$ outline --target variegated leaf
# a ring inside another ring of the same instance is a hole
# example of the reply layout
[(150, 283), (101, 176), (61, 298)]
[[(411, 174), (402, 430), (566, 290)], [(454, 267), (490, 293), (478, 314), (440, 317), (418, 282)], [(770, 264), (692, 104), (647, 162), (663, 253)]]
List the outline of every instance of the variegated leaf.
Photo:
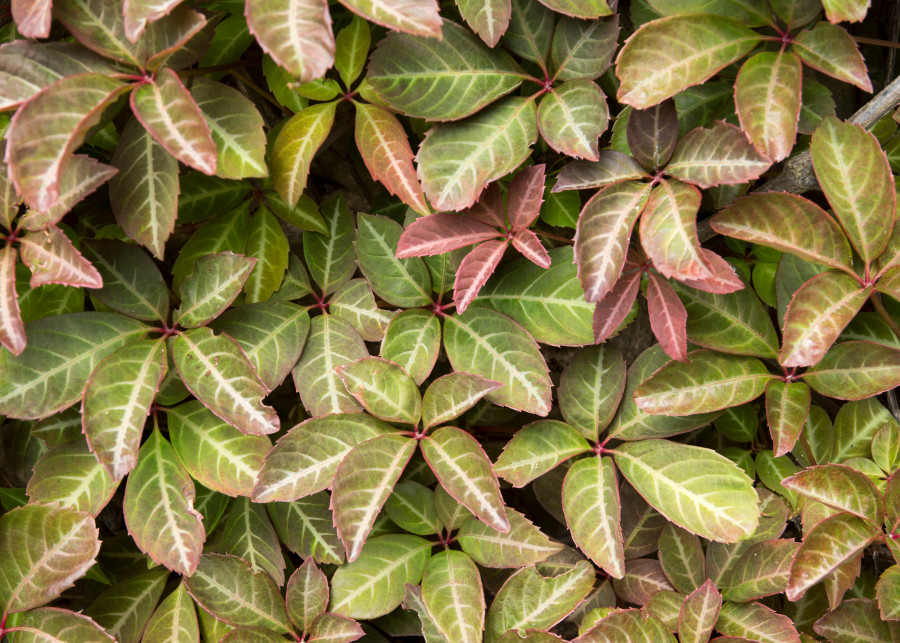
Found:
[(327, 3), (323, 0), (263, 0), (246, 3), (245, 13), (248, 28), (264, 51), (301, 82), (308, 82), (323, 76), (334, 62), (335, 42)]

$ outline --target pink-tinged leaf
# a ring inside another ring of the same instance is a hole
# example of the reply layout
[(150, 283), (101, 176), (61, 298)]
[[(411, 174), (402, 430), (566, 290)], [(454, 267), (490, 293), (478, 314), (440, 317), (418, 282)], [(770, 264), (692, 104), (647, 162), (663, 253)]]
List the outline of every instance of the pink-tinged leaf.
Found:
[(89, 288), (103, 288), (103, 281), (101, 275), (78, 251), (58, 227), (54, 226), (40, 231), (28, 233), (20, 239), (20, 254), (22, 260), (33, 272), (30, 282), (31, 289), (46, 284), (59, 284)]
[(595, 162), (599, 159), (598, 138), (607, 128), (609, 114), (605, 95), (598, 85), (589, 79), (583, 78), (562, 83), (541, 100), (537, 113), (539, 130), (549, 146), (562, 154)]
[(861, 287), (857, 280), (843, 272), (826, 271), (804, 283), (794, 295), (787, 309), (784, 320), (783, 343), (779, 358), (780, 363), (785, 367), (810, 366), (818, 363), (869, 297), (873, 287)]
[(678, 634), (680, 643), (707, 643), (714, 628), (722, 605), (722, 597), (712, 580), (708, 580), (689, 595), (682, 605), (678, 619)]
[[(876, 283), (876, 291), (884, 293), (896, 299), (900, 299), (900, 267), (895, 267), (881, 273), (881, 276)], [(891, 264), (896, 264), (896, 260), (900, 261), (900, 255), (897, 255), (896, 259), (891, 261)]]
[(560, 172), (557, 177), (557, 181), (551, 190), (553, 193), (567, 190), (584, 189), (594, 189), (629, 180), (642, 178), (647, 175), (643, 168), (631, 157), (621, 153), (610, 150), (604, 150), (599, 153), (597, 161), (576, 161), (568, 164)]
[(765, 393), (766, 413), (774, 450), (775, 457), (779, 457), (792, 451), (808, 416), (810, 405), (810, 393), (808, 385), (802, 382), (787, 383), (779, 380), (772, 380), (767, 385)]
[(179, 161), (208, 175), (214, 175), (217, 165), (217, 149), (202, 113), (193, 98), (173, 70), (166, 68), (161, 71), (154, 82), (140, 84), (131, 94), (131, 105), (136, 117), (161, 145)]
[(880, 523), (884, 509), (884, 500), (881, 493), (869, 477), (853, 468), (839, 464), (829, 464), (808, 468), (795, 475), (782, 480), (782, 484), (785, 488), (845, 513), (852, 514), (873, 523)]
[(404, 0), (400, 1), (376, 0), (340, 0), (343, 4), (357, 14), (375, 23), (391, 29), (419, 36), (435, 38), (439, 40), (442, 38), (442, 21), (436, 0)]
[(413, 154), (403, 127), (394, 115), (378, 106), (356, 102), (356, 117), (355, 140), (361, 155), (373, 179), (382, 183), (391, 194), (395, 195), (407, 205), (422, 214), (429, 214), (430, 210), (426, 202), (412, 162)]
[(661, 621), (654, 616), (645, 614), (639, 609), (615, 610), (571, 643), (637, 643), (648, 641), (667, 643), (674, 641), (674, 637)]
[(525, 168), (518, 172), (510, 184), (507, 202), (507, 215), (510, 231), (518, 231), (528, 228), (538, 216), (543, 199), (545, 174), (545, 165), (541, 164)]
[(733, 266), (714, 252), (701, 247), (701, 253), (707, 265), (711, 272), (711, 276), (701, 279), (682, 279), (681, 281), (688, 286), (714, 294), (727, 294), (736, 292), (744, 289), (745, 285), (736, 272)]
[(643, 248), (657, 270), (666, 278), (702, 280), (713, 277), (702, 254), (696, 228), (696, 218), (701, 199), (700, 191), (693, 186), (674, 180), (662, 180), (652, 191), (643, 212), (639, 228)]
[(614, 286), (623, 268), (627, 247), (635, 221), (647, 202), (651, 189), (648, 184), (633, 182), (623, 182), (606, 187), (592, 197), (581, 211), (574, 241), (575, 256), (579, 277), (587, 301), (600, 302)]
[(896, 191), (890, 166), (875, 137), (860, 126), (839, 121), (834, 117), (826, 117), (813, 134), (810, 149), (818, 182), (851, 243), (865, 263), (866, 270), (878, 258), (888, 245), (896, 215)]
[(864, 19), (871, 4), (871, 0), (822, 0), (822, 4), (829, 22), (833, 24), (844, 21), (851, 22), (860, 22)]
[(105, 165), (86, 155), (74, 155), (60, 175), (58, 200), (51, 208), (44, 212), (29, 210), (21, 220), (21, 225), (27, 229), (34, 230), (54, 225), (79, 202), (89, 195), (115, 175), (119, 171), (114, 167)]
[(442, 212), (418, 218), (408, 225), (399, 239), (396, 256), (402, 258), (442, 254), (453, 250), (499, 237), (500, 234), (496, 228), (471, 218), (447, 212)]
[(668, 174), (704, 189), (720, 185), (728, 185), (745, 183), (757, 179), (771, 166), (772, 162), (768, 157), (758, 152), (748, 140), (741, 129), (723, 121), (718, 121), (709, 129), (700, 127), (689, 132), (680, 140), (666, 169)]
[(336, 110), (336, 101), (307, 107), (294, 115), (283, 127), (276, 138), (271, 150), (270, 171), (274, 186), (279, 195), (292, 207), (297, 204), (306, 185), (310, 165), (313, 157), (331, 130)]
[[(16, 621), (18, 627), (23, 628), (16, 633), (10, 631), (10, 639), (17, 642), (22, 640), (41, 641), (90, 641), (94, 643), (115, 643), (115, 639), (91, 618), (83, 614), (55, 607), (44, 607), (37, 609), (33, 609), (21, 614)], [(24, 637), (19, 638), (23, 632), (27, 633)]]
[(508, 29), (512, 12), (511, 0), (458, 0), (457, 5), (461, 16), (474, 32), (491, 48), (495, 47), (500, 39)]
[(644, 110), (634, 109), (628, 116), (626, 128), (626, 137), (629, 149), (636, 160), (645, 168), (651, 171), (657, 170), (669, 161), (678, 141), (679, 125), (674, 101), (669, 99), (653, 107)]
[(755, 47), (762, 37), (737, 20), (706, 14), (666, 17), (644, 24), (627, 40), (616, 61), (616, 74), (621, 82), (618, 92), (618, 100), (637, 109), (646, 109), (676, 94), (687, 87), (702, 83), (723, 68), (739, 59)]
[(773, 540), (757, 543), (746, 549), (738, 561), (727, 571), (721, 584), (724, 598), (730, 601), (745, 602), (784, 592), (788, 582), (792, 561), (801, 544), (797, 541), (785, 539), (783, 540)]
[(416, 440), (396, 433), (377, 437), (362, 443), (347, 453), (337, 469), (332, 486), (331, 508), (334, 515), (334, 522), (347, 554), (347, 561), (351, 562), (358, 558), (376, 518), (414, 452), (416, 447)]
[(687, 337), (686, 332), (687, 312), (679, 297), (670, 284), (654, 274), (650, 273), (649, 278), (647, 295), (650, 320), (652, 330), (666, 354), (678, 361), (687, 361)]
[(199, 61), (210, 45), (217, 20), (208, 21), (204, 15), (192, 9), (187, 5), (183, 4), (174, 8), (171, 13), (148, 25), (140, 40), (142, 59), (146, 61), (141, 66), (148, 71), (156, 73), (164, 65), (174, 70), (187, 68)]
[(621, 276), (614, 286), (595, 306), (592, 323), (595, 343), (604, 342), (621, 325), (631, 310), (640, 287), (642, 272), (636, 268), (628, 273), (626, 263), (626, 273)]
[(441, 485), (446, 491), (487, 525), (501, 533), (507, 533), (510, 529), (510, 523), (507, 517), (497, 478), (486, 454), (476, 439), (466, 431), (453, 427), (441, 427), (421, 441), (422, 453)]
[(478, 293), (495, 269), (506, 250), (507, 244), (506, 240), (494, 240), (484, 242), (469, 253), (461, 262), (457, 272), (454, 284), (454, 301), (458, 313), (463, 313), (471, 302), (477, 297)]
[(856, 516), (842, 513), (826, 519), (819, 523), (806, 536), (792, 563), (790, 577), (786, 592), (787, 600), (796, 601), (811, 587), (833, 572), (841, 565), (855, 556), (875, 540), (882, 532), (880, 528)]
[(707, 578), (704, 552), (703, 547), (698, 536), (672, 524), (667, 524), (660, 534), (658, 542), (659, 551), (657, 556), (661, 564), (665, 576), (675, 590), (684, 594), (689, 594), (701, 586)]
[(781, 161), (789, 155), (795, 142), (801, 103), (802, 66), (799, 59), (793, 53), (782, 50), (778, 52), (762, 52), (755, 55), (742, 65), (737, 77), (735, 87), (735, 104), (742, 127), (758, 151), (775, 161)]
[(821, 361), (802, 375), (803, 379), (816, 391), (826, 396), (844, 400), (861, 400), (873, 396), (900, 385), (900, 351), (878, 344), (866, 341), (850, 341), (837, 344), (825, 355)]
[(727, 602), (722, 606), (715, 628), (720, 634), (744, 640), (760, 643), (801, 643), (800, 636), (790, 618), (771, 609), (759, 603), (743, 603)]
[(840, 565), (832, 574), (824, 579), (823, 584), (829, 605), (829, 609), (836, 609), (841, 603), (844, 596), (854, 585), (861, 572), (861, 564), (862, 558), (865, 553), (864, 550)]
[(895, 565), (882, 572), (876, 584), (876, 592), (881, 618), (884, 620), (900, 620), (900, 566)]
[(786, 193), (767, 193), (741, 198), (711, 219), (711, 227), (721, 235), (771, 247), (797, 256), (807, 261), (826, 265), (848, 272), (852, 272), (852, 252), (846, 237), (837, 222), (821, 208), (812, 202), (799, 196)]
[(12, 18), (17, 31), (27, 38), (45, 38), (49, 36), (52, 17), (52, 0), (12, 0), (11, 7)]
[(132, 42), (136, 42), (142, 34), (148, 23), (156, 21), (170, 13), (170, 12), (184, 0), (124, 0), (123, 11), (125, 36)]
[(506, 221), (503, 198), (499, 183), (493, 181), (485, 188), (477, 202), (470, 207), (460, 212), (459, 214), (476, 220), (491, 226), (502, 228), (506, 228)]
[(896, 638), (895, 634), (896, 630), (891, 624), (881, 620), (877, 603), (873, 600), (867, 599), (851, 599), (842, 602), (840, 606), (822, 617), (813, 626), (816, 633), (825, 637), (833, 643), (848, 643), (892, 641)]
[(505, 446), (493, 466), (494, 472), (517, 488), (521, 488), (553, 469), (563, 462), (573, 457), (590, 451), (591, 447), (579, 431), (564, 422), (556, 420), (539, 420), (521, 428)]
[(551, 258), (535, 233), (528, 229), (520, 230), (513, 235), (512, 239), (512, 243), (515, 249), (528, 259), (537, 265), (543, 268), (549, 268), (551, 264)]
[(872, 83), (868, 76), (866, 66), (862, 56), (859, 52), (855, 40), (843, 28), (820, 21), (810, 30), (802, 30), (793, 40), (793, 51), (803, 63), (829, 76), (854, 85), (867, 92), (872, 92)]
[(245, 13), (248, 27), (262, 49), (293, 76), (304, 82), (309, 82), (322, 76), (333, 65), (335, 44), (327, 0), (255, 0), (245, 4)]
[(625, 572), (622, 578), (614, 582), (615, 591), (618, 597), (628, 603), (642, 606), (649, 600), (652, 595), (660, 591), (670, 591), (674, 590), (666, 577), (658, 560), (646, 558), (638, 558), (627, 561), (625, 565)]
[(0, 251), (0, 343), (15, 355), (20, 355), (26, 345), (26, 336), (23, 322), (21, 318), (17, 295), (15, 270), (17, 257), (15, 248), (10, 244), (6, 244)]
[(327, 612), (320, 615), (313, 623), (309, 633), (308, 643), (350, 643), (364, 636), (365, 632), (355, 620)]
[(44, 89), (19, 108), (13, 117), (7, 135), (6, 161), (9, 166), (10, 177), (28, 206), (42, 212), (51, 208), (59, 198), (59, 180), (73, 152), (84, 140), (91, 128), (99, 123), (104, 110), (131, 87), (117, 80), (97, 74), (83, 74), (64, 78)]
[(140, 53), (143, 43), (134, 43), (128, 40), (125, 33), (122, 11), (122, 3), (117, 0), (53, 0), (53, 15), (83, 45), (107, 58), (111, 58), (133, 67), (141, 67)]

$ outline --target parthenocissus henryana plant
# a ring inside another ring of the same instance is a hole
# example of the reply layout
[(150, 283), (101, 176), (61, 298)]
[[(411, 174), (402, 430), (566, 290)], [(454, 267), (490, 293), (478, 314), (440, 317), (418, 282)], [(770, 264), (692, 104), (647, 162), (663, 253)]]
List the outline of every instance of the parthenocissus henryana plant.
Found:
[(0, 641), (12, 643), (344, 643), (422, 637), (429, 643), (811, 643), (900, 643), (900, 225), (894, 171), (900, 172), (899, 85), (894, 55), (900, 31), (895, 0), (583, 0), (14, 0), (0, 4)]

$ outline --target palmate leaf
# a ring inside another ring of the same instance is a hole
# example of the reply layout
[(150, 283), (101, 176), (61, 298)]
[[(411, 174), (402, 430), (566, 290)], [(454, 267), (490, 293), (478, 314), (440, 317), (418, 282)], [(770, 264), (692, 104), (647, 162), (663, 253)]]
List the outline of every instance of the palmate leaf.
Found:
[(758, 498), (747, 475), (728, 459), (711, 450), (654, 439), (627, 443), (615, 448), (614, 455), (616, 464), (624, 476), (650, 504), (673, 522), (702, 537), (721, 542), (736, 542), (753, 534), (759, 522)]
[[(556, 78), (561, 81), (583, 78), (596, 79), (608, 68), (617, 47), (617, 38), (619, 30), (619, 18), (617, 14), (595, 20), (581, 20), (564, 17), (560, 19), (555, 28), (549, 56), (552, 67), (556, 69)], [(549, 37), (539, 33), (538, 38)]]
[(647, 299), (651, 317), (651, 328), (666, 354), (676, 360), (687, 361), (687, 342), (686, 329), (687, 313), (677, 294), (668, 282), (651, 273), (648, 279)]
[(273, 502), (267, 504), (267, 509), (280, 539), (288, 549), (305, 559), (312, 559), (322, 564), (341, 564), (344, 560), (343, 546), (333, 526), (333, 517), (329, 508), (330, 498), (328, 492), (322, 491), (290, 503)]
[(723, 635), (742, 638), (763, 643), (801, 643), (800, 637), (790, 618), (782, 614), (778, 614), (771, 609), (759, 603), (743, 603), (725, 602), (722, 607), (716, 625), (716, 630)]
[(426, 565), (422, 581), (422, 600), (434, 620), (436, 626), (448, 641), (464, 643), (480, 643), (484, 627), (485, 611), (485, 602), (479, 570), (468, 556), (458, 551), (447, 550), (434, 555)]
[(570, 571), (551, 578), (542, 576), (534, 566), (525, 567), (511, 576), (497, 593), (487, 613), (484, 637), (485, 643), (492, 643), (508, 630), (549, 629), (574, 610), (593, 588), (595, 571), (587, 561), (581, 561)]
[(872, 523), (877, 523), (881, 520), (884, 510), (884, 502), (880, 492), (871, 480), (864, 474), (848, 466), (837, 464), (827, 464), (820, 466), (814, 466), (783, 480), (782, 484), (787, 488), (815, 501), (820, 502), (841, 512), (852, 514)]
[(416, 441), (409, 437), (397, 434), (381, 435), (364, 442), (352, 449), (344, 458), (337, 469), (332, 485), (332, 510), (334, 514), (334, 522), (345, 548), (348, 562), (359, 557), (374, 522), (415, 450)]
[(772, 439), (775, 458), (786, 454), (792, 450), (808, 417), (810, 406), (810, 393), (808, 385), (802, 382), (795, 382), (787, 383), (776, 380), (772, 380), (767, 384), (765, 393), (766, 413)]
[(706, 578), (704, 553), (699, 537), (669, 523), (663, 529), (660, 535), (658, 556), (663, 573), (674, 589), (684, 594), (690, 594), (702, 585)]
[(440, 483), (449, 494), (455, 498), (488, 526), (502, 533), (510, 529), (497, 479), (490, 462), (479, 443), (471, 434), (454, 427), (442, 427), (420, 441), (423, 455)]
[(27, 342), (24, 325), (21, 317), (16, 287), (16, 277), (15, 272), (17, 260), (16, 250), (12, 244), (6, 244), (0, 251), (0, 343), (14, 355), (19, 356), (25, 348)]
[(723, 597), (728, 601), (745, 602), (783, 592), (787, 586), (792, 561), (801, 544), (795, 541), (784, 539), (761, 542), (749, 547), (734, 566), (730, 568), (722, 584)]
[(471, 307), (465, 314), (444, 317), (444, 343), (450, 363), (455, 371), (472, 373), (502, 383), (503, 387), (489, 394), (486, 398), (495, 404), (544, 416), (550, 411), (550, 383), (547, 367), (534, 340), (517, 324), (504, 315), (485, 308)]
[(252, 572), (265, 571), (280, 588), (285, 583), (285, 563), (279, 540), (263, 505), (252, 503), (248, 497), (240, 497), (231, 504), (226, 522), (222, 525), (222, 529), (217, 547), (218, 552), (234, 555), (250, 563)]
[(566, 421), (586, 438), (595, 441), (599, 439), (600, 432), (609, 424), (615, 414), (624, 391), (626, 379), (625, 365), (621, 352), (612, 346), (606, 344), (582, 349), (561, 376), (558, 394), (560, 409)]
[(281, 595), (273, 580), (263, 572), (252, 572), (249, 563), (234, 556), (215, 554), (203, 554), (194, 574), (183, 581), (188, 591), (200, 607), (231, 626), (261, 626), (279, 633), (289, 633), (292, 629)]
[(516, 568), (541, 562), (563, 549), (563, 545), (552, 541), (519, 512), (506, 507), (506, 516), (509, 523), (509, 532), (502, 533), (473, 517), (469, 517), (463, 522), (457, 535), (458, 541), (463, 551), (479, 565), (492, 568)]
[(543, 4), (555, 11), (565, 15), (588, 20), (611, 15), (612, 11), (605, 0), (541, 0)]
[(303, 235), (304, 258), (311, 278), (320, 289), (323, 296), (329, 295), (351, 279), (356, 270), (356, 253), (354, 247), (355, 230), (353, 218), (341, 192), (322, 201), (321, 207), (327, 228), (326, 233), (308, 232)]
[(616, 151), (608, 150), (603, 150), (599, 153), (597, 162), (577, 161), (570, 163), (563, 168), (557, 176), (557, 181), (551, 192), (559, 192), (568, 190), (598, 188), (633, 179), (640, 179), (646, 175), (645, 170), (631, 157)]
[(427, 197), (436, 210), (460, 210), (473, 205), (487, 184), (509, 173), (530, 156), (530, 147), (537, 139), (536, 107), (532, 98), (509, 97), (490, 106), (462, 122), (438, 124), (429, 130), (418, 151), (418, 174)]
[(820, 21), (810, 30), (801, 30), (793, 42), (793, 51), (804, 64), (839, 80), (852, 84), (866, 92), (872, 92), (872, 85), (867, 73), (866, 66), (854, 40), (843, 28)]
[(264, 51), (293, 76), (306, 83), (320, 77), (333, 65), (335, 44), (327, 3), (316, 0), (267, 0), (246, 5), (245, 13), (248, 27)]
[[(866, 457), (870, 454), (874, 437), (880, 428), (887, 424), (890, 428), (898, 425), (888, 410), (874, 396), (863, 400), (843, 405), (835, 418), (835, 424), (832, 431), (830, 424), (820, 420), (819, 424), (824, 426), (814, 433), (810, 431), (809, 438), (814, 438), (810, 448), (819, 447), (821, 454), (828, 454), (826, 458), (816, 458), (817, 462), (842, 462), (850, 458)], [(816, 444), (827, 441), (827, 444)]]
[(396, 256), (400, 258), (441, 254), (457, 249), (499, 237), (500, 233), (494, 226), (470, 217), (446, 212), (441, 212), (418, 218), (407, 225), (398, 242)]
[(733, 18), (749, 26), (756, 27), (771, 24), (771, 15), (768, 9), (754, 3), (740, 0), (651, 0), (649, 4), (655, 12), (663, 16), (701, 13), (705, 13)]
[[(274, 188), (285, 202), (290, 206), (296, 205), (306, 185), (311, 161), (330, 131), (334, 120), (336, 102), (328, 102), (314, 105), (303, 109), (294, 115), (279, 132), (271, 149), (270, 170)], [(255, 7), (262, 3), (254, 3)], [(287, 0), (293, 2), (299, 0)]]
[(415, 257), (407, 258), (398, 258), (397, 251), (403, 228), (389, 217), (360, 213), (357, 218), (356, 255), (360, 269), (369, 282), (373, 291), (388, 303), (401, 307), (426, 306), (432, 302), (431, 291), (431, 281), (429, 272), (423, 261)]
[(135, 67), (140, 67), (140, 43), (131, 42), (126, 36), (121, 5), (114, 5), (106, 0), (59, 0), (53, 3), (54, 15), (80, 43), (102, 55)]
[(625, 134), (628, 148), (635, 159), (646, 169), (654, 172), (666, 165), (673, 152), (678, 140), (678, 117), (674, 100), (669, 99), (646, 110), (633, 109), (628, 112)]
[(291, 576), (286, 589), (286, 604), (288, 616), (300, 632), (309, 632), (313, 621), (326, 610), (329, 598), (328, 579), (312, 559), (307, 559)]
[(52, 505), (31, 504), (8, 511), (0, 517), (0, 544), (4, 553), (0, 566), (0, 608), (4, 613), (24, 611), (44, 604), (56, 598), (93, 565), (100, 546), (99, 533), (92, 517), (87, 513)]
[(253, 492), (253, 499), (257, 502), (290, 501), (321, 491), (329, 487), (340, 463), (353, 448), (364, 441), (393, 432), (391, 426), (364, 413), (341, 413), (310, 419), (294, 427), (279, 440), (267, 456)]
[(794, 145), (801, 105), (801, 87), (802, 65), (795, 54), (783, 51), (777, 52), (762, 52), (753, 56), (742, 66), (737, 78), (735, 92), (737, 112), (743, 129), (758, 150), (776, 162), (786, 158)]
[(660, 274), (668, 278), (702, 280), (710, 276), (711, 272), (703, 257), (696, 231), (696, 214), (700, 204), (701, 195), (697, 188), (675, 180), (663, 181), (653, 189), (647, 202), (640, 223), (640, 235), (643, 248)]
[(139, 339), (149, 330), (143, 323), (120, 315), (96, 312), (87, 312), (43, 318), (26, 325), (29, 338), (28, 347), (17, 357), (5, 351), (0, 352), (0, 378), (5, 384), (0, 396), (0, 414), (12, 417), (40, 419), (67, 407), (81, 399), (85, 384), (93, 370), (101, 360), (130, 341)]
[(514, 437), (504, 447), (503, 452), (494, 464), (494, 470), (497, 475), (518, 488), (522, 487), (566, 460), (589, 450), (591, 446), (578, 431), (566, 423), (555, 420), (542, 420), (530, 424), (517, 431)]
[(482, 243), (466, 255), (460, 264), (454, 283), (454, 302), (458, 313), (462, 314), (476, 297), (499, 263), (508, 245), (507, 241), (494, 239)]
[(390, 520), (404, 531), (418, 535), (427, 536), (438, 535), (442, 534), (442, 525), (437, 515), (434, 503), (434, 492), (418, 483), (410, 480), (396, 485), (393, 490), (385, 505), (385, 512)]
[(475, 405), (481, 398), (502, 386), (499, 382), (487, 380), (477, 375), (461, 372), (455, 372), (437, 378), (428, 388), (423, 396), (422, 417), (423, 429), (425, 430), (453, 420)]
[(389, 311), (378, 308), (374, 295), (366, 279), (353, 279), (336, 292), (329, 302), (329, 312), (337, 317), (346, 321), (351, 324), (364, 340), (381, 342), (385, 335), (386, 328), (397, 311)]
[(277, 218), (266, 207), (260, 207), (251, 218), (248, 235), (245, 241), (244, 254), (256, 259), (256, 264), (244, 284), (245, 302), (250, 303), (266, 302), (282, 283), (289, 261), (289, 242)]
[(10, 642), (15, 643), (86, 643), (90, 642), (103, 643), (116, 641), (94, 621), (83, 614), (55, 607), (46, 607), (30, 610), (18, 617), (16, 627), (21, 629), (8, 628)]
[(407, 372), (419, 386), (427, 378), (434, 366), (440, 349), (440, 320), (432, 312), (418, 309), (403, 310), (392, 319), (386, 330), (381, 346), (381, 357), (397, 364)]
[(143, 63), (142, 67), (151, 72), (158, 73), (163, 64), (174, 70), (182, 69), (199, 61), (212, 37), (212, 29), (215, 23), (210, 24), (202, 14), (184, 4), (173, 9), (170, 14), (150, 24), (142, 41), (141, 53)]
[(87, 609), (85, 613), (91, 617), (119, 642), (126, 643), (138, 643), (165, 587), (168, 571), (163, 569), (157, 569), (135, 575), (115, 584), (101, 593)]
[(879, 609), (882, 620), (897, 620), (898, 612), (898, 588), (898, 573), (900, 573), (900, 567), (894, 565), (883, 572), (876, 584), (876, 593), (878, 601)]
[(403, 2), (389, 2), (385, 0), (341, 0), (343, 4), (357, 14), (377, 24), (411, 34), (440, 39), (442, 38), (442, 24), (436, 0), (403, 0)]
[(684, 600), (679, 613), (678, 622), (678, 635), (681, 643), (703, 643), (708, 640), (715, 626), (722, 603), (722, 597), (711, 580), (707, 580)]
[(884, 346), (864, 341), (850, 341), (834, 345), (820, 362), (803, 374), (803, 379), (817, 392), (830, 397), (847, 400), (862, 400), (897, 386), (900, 381), (900, 352)]
[(309, 639), (310, 643), (351, 643), (367, 634), (364, 629), (354, 620), (330, 613), (325, 613), (319, 616), (312, 626)]
[(651, 615), (645, 615), (641, 610), (633, 609), (615, 611), (604, 618), (596, 625), (574, 640), (573, 643), (642, 643), (649, 641), (664, 643), (672, 643), (676, 640), (659, 619)]
[(879, 618), (878, 604), (872, 599), (851, 599), (842, 602), (840, 606), (815, 622), (814, 629), (816, 633), (826, 637), (835, 643), (855, 643), (859, 641), (872, 642), (888, 640), (894, 637), (896, 630), (894, 624), (883, 621)]
[(123, 15), (126, 35), (132, 42), (137, 41), (148, 24), (158, 20), (171, 12), (183, 0), (125, 0), (123, 10)]
[(255, 258), (229, 252), (224, 252), (204, 256), (195, 263), (193, 272), (181, 282), (180, 291), (182, 306), (174, 312), (174, 322), (183, 328), (197, 328), (208, 323), (229, 307), (237, 296), (257, 262)]
[(605, 96), (602, 91), (593, 81), (586, 79), (578, 79), (562, 83), (540, 102), (537, 113), (538, 125), (543, 138), (556, 151), (569, 156), (595, 161), (599, 159), (597, 143), (598, 137), (606, 130), (608, 119), (608, 110)]
[(230, 211), (211, 219), (195, 232), (181, 250), (178, 255), (172, 268), (173, 286), (177, 290), (184, 278), (191, 274), (195, 263), (201, 258), (207, 255), (225, 251), (236, 253), (242, 253), (249, 226), (249, 207), (237, 207)]
[[(706, 15), (673, 16), (653, 21), (642, 26), (628, 40), (617, 58), (616, 73), (621, 82), (618, 92), (618, 100), (637, 109), (646, 109), (674, 95), (686, 87), (702, 83), (721, 69), (742, 57), (758, 44), (760, 36), (735, 19)], [(664, 40), (668, 45), (663, 48), (658, 46)]]
[(103, 284), (101, 276), (89, 262), (84, 259), (62, 230), (54, 225), (38, 232), (30, 232), (20, 238), (20, 258), (32, 271), (30, 286), (34, 288), (46, 284), (60, 284), (88, 288), (100, 288)]
[(338, 567), (332, 578), (329, 611), (352, 619), (371, 619), (389, 613), (399, 605), (403, 599), (406, 584), (419, 584), (427, 563), (431, 556), (431, 543), (421, 537), (405, 534), (391, 534), (370, 539), (356, 560)]
[(470, 27), (484, 42), (487, 46), (493, 48), (508, 29), (512, 12), (511, 2), (507, 0), (489, 0), (485, 1), (471, 0), (458, 0), (457, 5), (462, 17)]
[(149, 321), (165, 321), (169, 310), (169, 292), (159, 270), (145, 252), (132, 245), (121, 241), (109, 239), (82, 239), (82, 246), (86, 258), (95, 266), (103, 281), (103, 287), (92, 294), (98, 300), (117, 311), (134, 318)]
[(180, 463), (171, 445), (155, 429), (139, 451), (137, 464), (128, 478), (123, 506), (126, 524), (136, 544), (156, 562), (185, 575), (193, 574), (206, 537), (200, 513), (193, 508), (194, 492), (193, 481)]
[(547, 64), (552, 35), (552, 25), (555, 19), (553, 13), (537, 0), (511, 0), (511, 11), (508, 25), (502, 37), (502, 45), (513, 53), (527, 60), (540, 64)]
[(190, 643), (199, 640), (199, 630), (197, 618), (193, 602), (186, 590), (184, 584), (179, 584), (176, 589), (160, 603), (147, 625), (142, 638), (143, 643)]
[(666, 169), (667, 173), (674, 177), (702, 188), (724, 185), (740, 184), (757, 179), (771, 166), (771, 160), (756, 150), (748, 141), (742, 130), (723, 121), (717, 121), (710, 129), (698, 127), (681, 138)]
[[(455, 120), (473, 114), (514, 89), (524, 80), (525, 74), (509, 55), (501, 50), (488, 48), (466, 29), (455, 23), (446, 20), (436, 28), (443, 33), (441, 39), (393, 33), (379, 43), (371, 58), (367, 79), (377, 93), (389, 106), (407, 115), (432, 120)], [(446, 74), (448, 68), (454, 70), (453, 74)], [(440, 210), (451, 209), (435, 206)]]
[(614, 578), (622, 578), (625, 572), (625, 563), (621, 522), (620, 501), (614, 463), (610, 458), (588, 457), (575, 463), (568, 471), (562, 489), (562, 503), (567, 525), (575, 543), (592, 561)]

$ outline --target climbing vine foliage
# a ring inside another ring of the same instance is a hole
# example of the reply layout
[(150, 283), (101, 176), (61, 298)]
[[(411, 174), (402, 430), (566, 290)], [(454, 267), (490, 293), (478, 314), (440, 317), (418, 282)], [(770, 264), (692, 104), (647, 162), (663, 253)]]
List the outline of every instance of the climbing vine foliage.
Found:
[[(347, 643), (423, 636), (427, 643), (780, 643), (900, 641), (900, 235), (895, 172), (900, 172), (900, 148), (888, 12), (861, 0), (114, 0), (11, 0), (0, 8), (0, 639), (13, 643)], [(815, 178), (813, 191), (790, 182), (797, 170)]]

